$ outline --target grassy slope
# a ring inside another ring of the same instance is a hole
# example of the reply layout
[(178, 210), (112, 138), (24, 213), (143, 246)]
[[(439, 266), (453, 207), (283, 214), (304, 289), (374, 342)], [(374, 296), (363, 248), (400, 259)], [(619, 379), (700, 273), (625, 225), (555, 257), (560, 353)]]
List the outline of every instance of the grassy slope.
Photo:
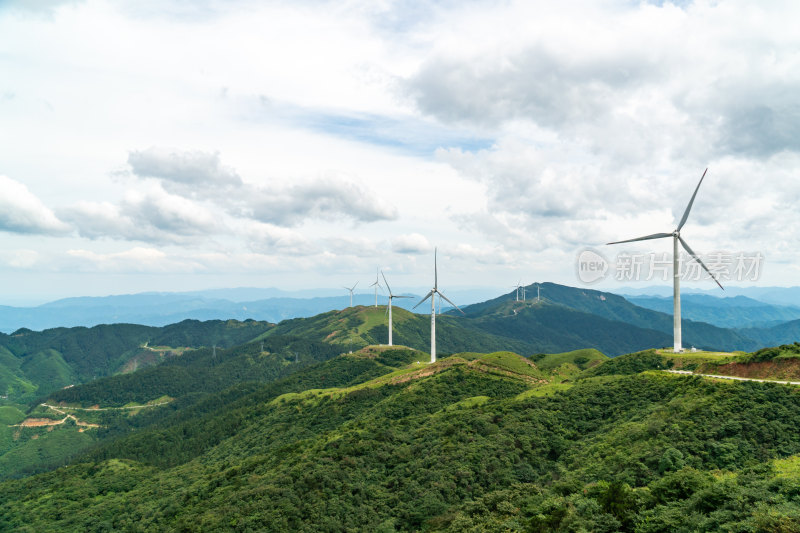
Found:
[(609, 359), (608, 357), (598, 350), (589, 348), (591, 349), (581, 349), (568, 352), (552, 354), (539, 354), (532, 356), (532, 360), (536, 363), (538, 367), (544, 370), (550, 370), (565, 364), (572, 364), (581, 370), (584, 370), (602, 363)]

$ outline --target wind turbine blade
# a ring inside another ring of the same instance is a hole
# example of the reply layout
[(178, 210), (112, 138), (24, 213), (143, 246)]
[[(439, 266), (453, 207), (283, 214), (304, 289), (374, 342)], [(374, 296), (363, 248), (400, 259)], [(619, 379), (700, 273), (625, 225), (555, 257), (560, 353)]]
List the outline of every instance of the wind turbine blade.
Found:
[(402, 295), (392, 295), (393, 298), (413, 298), (412, 296)]
[(355, 289), (355, 288), (358, 284), (358, 280), (351, 289), (348, 290), (352, 290), (351, 291)]
[(435, 247), (435, 280), (434, 289), (438, 289), (438, 276), (437, 257), (437, 250)]
[(412, 306), (412, 310), (424, 302), (430, 297), (434, 294), (434, 291), (432, 290), (419, 302), (413, 307)]
[(702, 261), (699, 257), (680, 236), (678, 238), (681, 244), (686, 250), (706, 271), (717, 284), (720, 288), (724, 290), (724, 288), (713, 274)]
[(708, 169), (706, 168), (698, 184), (682, 217), (677, 227), (677, 231), (680, 231), (682, 227), (683, 227), (687, 220), (694, 201), (697, 193), (702, 182), (706, 174)]
[(607, 245), (624, 243), (631, 242), (649, 240), (663, 238), (668, 237), (672, 237), (672, 233), (656, 233), (658, 234), (653, 234), (646, 236), (626, 240), (611, 242), (607, 243)]
[(465, 315), (465, 313), (455, 304), (451, 301), (444, 295), (440, 292), (438, 292), (438, 294), (455, 308)]
[(387, 280), (386, 280), (385, 276), (381, 270), (381, 276), (383, 277), (385, 284), (390, 296), (390, 298), (393, 297), (392, 293)]

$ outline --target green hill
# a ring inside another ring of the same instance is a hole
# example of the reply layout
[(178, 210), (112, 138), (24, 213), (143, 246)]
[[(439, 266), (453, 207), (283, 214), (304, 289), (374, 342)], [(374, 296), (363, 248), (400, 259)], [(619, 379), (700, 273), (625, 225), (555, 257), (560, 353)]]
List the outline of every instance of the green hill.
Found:
[[(582, 288), (577, 288), (551, 283), (540, 283), (542, 302), (561, 305), (574, 311), (586, 313), (618, 323), (622, 323), (644, 329), (658, 331), (672, 339), (673, 320), (671, 315), (637, 306), (620, 296), (615, 294)], [(722, 328), (705, 323), (683, 320), (682, 325), (684, 343), (702, 348), (732, 350), (755, 350), (761, 345), (749, 335), (749, 330), (740, 331)], [(505, 305), (517, 303), (513, 292), (488, 301), (464, 307), (464, 312), (471, 317), (478, 317), (492, 314)], [(587, 344), (582, 347), (593, 346), (608, 354), (617, 354), (652, 346), (671, 344), (671, 339), (669, 343), (653, 343), (619, 351), (615, 349), (605, 349), (595, 344)], [(536, 294), (536, 285), (527, 286), (528, 294)], [(577, 333), (581, 328), (565, 329), (569, 333)], [(535, 300), (520, 303), (530, 306), (534, 304)], [(541, 352), (559, 351), (548, 348), (540, 350)], [(618, 336), (625, 338), (625, 334), (622, 330)]]
[(560, 366), (570, 364), (581, 370), (593, 367), (603, 363), (609, 359), (606, 355), (595, 349), (581, 349), (568, 352), (552, 354), (537, 354), (531, 357), (538, 367), (544, 370), (549, 370), (554, 369)]
[(188, 320), (160, 328), (125, 324), (103, 325), (93, 327), (57, 328), (36, 332), (22, 328), (10, 335), (0, 334), (0, 394), (13, 401), (25, 403), (67, 386), (86, 382), (99, 378), (159, 363), (166, 357), (183, 353), (184, 349), (217, 346), (223, 348), (239, 345), (253, 339), (274, 326), (266, 322), (221, 320), (203, 322)]
[[(43, 532), (101, 530), (140, 531), (196, 530), (209, 531), (675, 531), (793, 531), (800, 526), (797, 458), (800, 451), (800, 396), (792, 387), (755, 383), (729, 383), (636, 370), (660, 365), (654, 350), (610, 359), (585, 371), (585, 377), (549, 395), (530, 394), (547, 386), (548, 371), (510, 352), (456, 354), (431, 364), (417, 363), (422, 354), (403, 347), (370, 347), (311, 365), (280, 380), (261, 385), (240, 385), (204, 396), (180, 409), (158, 408), (133, 431), (119, 433), (63, 469), (0, 484), (0, 529)], [(569, 364), (599, 356), (593, 352), (543, 356), (551, 364)]]

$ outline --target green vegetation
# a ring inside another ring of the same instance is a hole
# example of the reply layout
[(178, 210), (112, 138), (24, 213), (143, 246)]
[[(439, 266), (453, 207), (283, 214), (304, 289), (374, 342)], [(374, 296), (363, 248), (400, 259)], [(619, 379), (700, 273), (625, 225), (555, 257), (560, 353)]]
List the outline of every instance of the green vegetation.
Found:
[(737, 358), (735, 362), (743, 363), (760, 362), (769, 361), (777, 359), (796, 359), (800, 358), (800, 341), (793, 344), (783, 345), (777, 347), (763, 348), (752, 353), (743, 355)]
[[(24, 403), (32, 402), (62, 388), (163, 362), (165, 354), (176, 356), (183, 353), (186, 347), (196, 348), (217, 346), (221, 348), (233, 347), (249, 341), (275, 326), (269, 323), (252, 321), (186, 321), (161, 328), (125, 324), (103, 325), (92, 327), (56, 328), (38, 332), (21, 329), (10, 335), (0, 334), (0, 394), (15, 402)], [(143, 348), (149, 344), (154, 346), (177, 347), (159, 353)]]
[(654, 349), (620, 356), (609, 360), (598, 366), (596, 366), (585, 371), (582, 376), (587, 377), (609, 375), (625, 375), (636, 374), (648, 370), (664, 370), (672, 367), (674, 363)]
[(610, 359), (599, 351), (595, 349), (581, 349), (563, 353), (551, 354), (536, 354), (530, 357), (538, 367), (544, 370), (549, 370), (554, 369), (562, 365), (569, 364), (575, 365), (579, 370), (584, 370), (602, 363)]
[[(525, 380), (553, 374), (510, 352), (457, 354), (433, 365), (416, 363), (422, 354), (411, 349), (371, 347), (310, 365), (265, 386), (242, 382), (223, 390), (149, 410), (131, 418), (105, 420), (110, 426), (98, 432), (98, 446), (62, 469), (0, 484), (0, 529), (42, 531), (124, 530), (139, 531), (187, 530), (296, 531), (361, 530), (388, 531), (677, 531), (793, 531), (800, 527), (800, 433), (800, 394), (791, 387), (746, 382), (728, 383), (648, 371), (668, 366), (669, 361), (654, 349), (618, 357), (586, 369), (571, 383), (542, 383)], [(589, 353), (536, 356), (554, 371), (592, 362)], [(21, 412), (5, 408), (0, 415), (15, 421)]]

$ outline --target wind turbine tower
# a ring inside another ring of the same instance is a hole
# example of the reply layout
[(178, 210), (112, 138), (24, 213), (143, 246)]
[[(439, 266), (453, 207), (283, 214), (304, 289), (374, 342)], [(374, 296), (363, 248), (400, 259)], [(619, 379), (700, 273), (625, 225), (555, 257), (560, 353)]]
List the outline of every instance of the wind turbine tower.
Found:
[(376, 279), (374, 283), (370, 285), (370, 287), (374, 286), (375, 288), (375, 306), (377, 309), (378, 305), (378, 288), (380, 288), (379, 279), (378, 277), (379, 269), (376, 268)]
[(465, 313), (446, 297), (442, 292), (438, 290), (437, 250), (435, 248), (435, 279), (433, 289), (419, 302), (411, 309), (413, 310), (429, 298), (431, 298), (431, 363), (436, 362), (436, 343), (435, 326), (436, 310), (435, 303), (437, 294), (465, 315)]
[(350, 307), (354, 306), (353, 305), (353, 292), (358, 283), (357, 281), (352, 288), (346, 287), (347, 286), (342, 287), (346, 290), (349, 291), (350, 297)]
[(722, 289), (724, 289), (716, 277), (707, 267), (681, 236), (680, 232), (687, 220), (698, 190), (707, 172), (707, 168), (703, 174), (675, 230), (670, 233), (658, 233), (636, 238), (608, 243), (609, 245), (629, 242), (649, 240), (671, 237), (673, 238), (673, 306), (674, 352), (678, 353), (682, 352), (680, 295), (680, 279), (679, 244), (696, 260), (718, 285)]
[(383, 278), (389, 294), (388, 298), (389, 300), (387, 308), (388, 318), (388, 345), (391, 346), (393, 345), (392, 332), (393, 327), (392, 322), (392, 300), (395, 298), (411, 298), (411, 296), (395, 295), (392, 293), (384, 274), (381, 271), (381, 275)]

